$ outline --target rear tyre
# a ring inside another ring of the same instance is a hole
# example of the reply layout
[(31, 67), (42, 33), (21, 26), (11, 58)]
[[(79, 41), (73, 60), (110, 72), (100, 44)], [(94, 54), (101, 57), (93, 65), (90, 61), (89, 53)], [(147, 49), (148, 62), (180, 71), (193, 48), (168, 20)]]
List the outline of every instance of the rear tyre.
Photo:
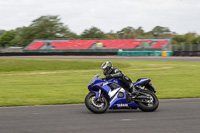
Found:
[(96, 96), (94, 92), (89, 92), (87, 96), (85, 98), (85, 104), (86, 106), (91, 112), (96, 113), (102, 113), (106, 112), (109, 106), (107, 99), (103, 96), (102, 96), (100, 101), (99, 102), (96, 98)]
[[(140, 110), (144, 111), (145, 112), (151, 112), (155, 111), (158, 107), (159, 103), (157, 96), (152, 92), (148, 90), (142, 90), (139, 92), (143, 92), (138, 95), (141, 96), (148, 96), (151, 98), (147, 99), (141, 99), (141, 100), (140, 102), (136, 102), (138, 105)], [(145, 94), (142, 94), (143, 93)]]

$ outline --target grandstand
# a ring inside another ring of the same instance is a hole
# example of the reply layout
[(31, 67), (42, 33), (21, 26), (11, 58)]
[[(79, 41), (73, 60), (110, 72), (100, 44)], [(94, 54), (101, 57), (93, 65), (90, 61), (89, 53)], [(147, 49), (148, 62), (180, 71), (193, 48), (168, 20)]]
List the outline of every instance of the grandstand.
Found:
[(27, 50), (32, 49), (38, 49), (46, 43), (45, 41), (37, 41), (33, 42), (27, 49), (26, 47)]
[(52, 50), (50, 51), (59, 50), (90, 50), (94, 49), (109, 50), (113, 50), (115, 51), (119, 49), (127, 49), (129, 50), (146, 48), (151, 49), (159, 49), (161, 50), (166, 48), (170, 43), (171, 42), (170, 39), (113, 39), (109, 40), (36, 40), (29, 44), (24, 50), (25, 52), (32, 51), (39, 51)]

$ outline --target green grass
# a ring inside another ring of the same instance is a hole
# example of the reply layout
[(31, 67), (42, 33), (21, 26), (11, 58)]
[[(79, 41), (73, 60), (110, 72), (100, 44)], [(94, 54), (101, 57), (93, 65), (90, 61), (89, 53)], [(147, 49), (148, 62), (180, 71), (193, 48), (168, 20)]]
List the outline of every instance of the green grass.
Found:
[[(0, 59), (0, 106), (34, 105), (53, 104), (78, 103), (83, 103), (86, 95), (88, 93), (87, 86), (88, 83), (93, 76), (98, 73), (102, 73), (101, 68), (101, 64), (106, 60), (80, 60), (48, 59)], [(151, 78), (153, 84), (157, 87), (157, 91), (156, 95), (160, 98), (177, 98), (196, 97), (200, 97), (199, 88), (200, 84), (199, 80), (200, 70), (200, 62), (176, 62), (164, 61), (166, 62), (158, 61), (160, 62), (152, 61), (122, 61), (112, 60), (114, 66), (120, 69), (124, 74), (128, 76), (134, 81), (139, 78)]]

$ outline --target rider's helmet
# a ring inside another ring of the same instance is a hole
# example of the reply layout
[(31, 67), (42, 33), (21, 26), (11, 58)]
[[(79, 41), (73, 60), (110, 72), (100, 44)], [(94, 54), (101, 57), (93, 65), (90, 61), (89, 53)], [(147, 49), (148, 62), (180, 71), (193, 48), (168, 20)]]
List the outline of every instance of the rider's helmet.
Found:
[(104, 62), (101, 67), (102, 71), (103, 69), (103, 74), (106, 75), (111, 73), (113, 68), (113, 64), (112, 63), (107, 61), (108, 62)]

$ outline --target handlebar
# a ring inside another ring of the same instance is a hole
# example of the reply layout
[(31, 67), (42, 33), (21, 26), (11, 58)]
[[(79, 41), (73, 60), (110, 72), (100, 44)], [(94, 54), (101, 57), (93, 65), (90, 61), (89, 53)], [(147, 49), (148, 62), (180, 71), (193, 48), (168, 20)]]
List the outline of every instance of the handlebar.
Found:
[(101, 80), (105, 80), (107, 78), (103, 77), (105, 78), (101, 78)]

